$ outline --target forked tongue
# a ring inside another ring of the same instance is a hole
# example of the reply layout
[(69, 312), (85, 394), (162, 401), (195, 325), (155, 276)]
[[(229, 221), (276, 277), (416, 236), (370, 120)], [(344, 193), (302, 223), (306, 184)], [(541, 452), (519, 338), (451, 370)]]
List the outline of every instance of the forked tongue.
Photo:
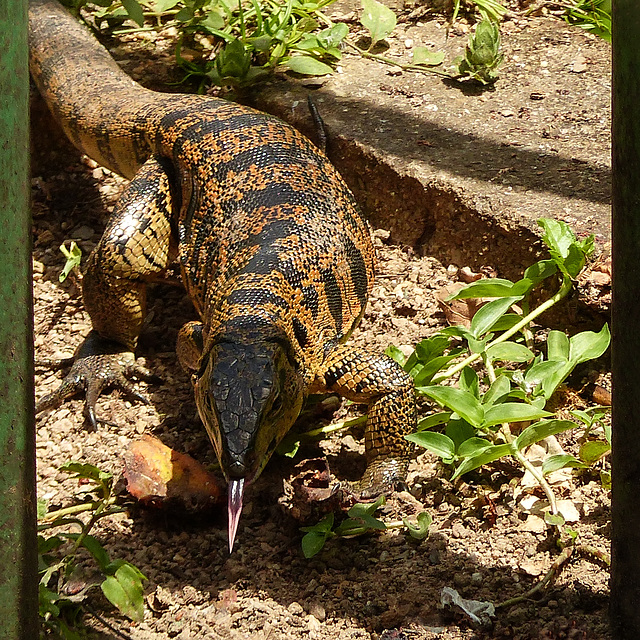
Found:
[(228, 530), (229, 552), (231, 553), (233, 548), (238, 526), (243, 504), (244, 478), (230, 480), (228, 486)]

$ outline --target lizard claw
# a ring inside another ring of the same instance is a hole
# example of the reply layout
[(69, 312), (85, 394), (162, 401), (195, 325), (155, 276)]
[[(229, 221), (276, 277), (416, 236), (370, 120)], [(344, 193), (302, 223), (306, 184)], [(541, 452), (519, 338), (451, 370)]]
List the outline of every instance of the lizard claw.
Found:
[(134, 399), (146, 404), (150, 402), (146, 396), (138, 392), (129, 378), (134, 377), (150, 382), (161, 382), (160, 378), (136, 363), (134, 354), (119, 344), (102, 338), (93, 330), (77, 350), (72, 367), (57, 389), (41, 398), (36, 404), (36, 413), (59, 406), (66, 399), (80, 392), (85, 391), (84, 416), (95, 430), (99, 421), (106, 422), (97, 418), (95, 410), (96, 402), (105, 387), (115, 387)]
[(360, 499), (365, 501), (374, 499), (383, 494), (388, 495), (396, 491), (402, 491), (407, 489), (406, 478), (407, 473), (408, 461), (404, 459), (392, 458), (374, 460), (369, 464), (362, 479), (358, 482), (354, 488), (354, 492), (359, 495)]

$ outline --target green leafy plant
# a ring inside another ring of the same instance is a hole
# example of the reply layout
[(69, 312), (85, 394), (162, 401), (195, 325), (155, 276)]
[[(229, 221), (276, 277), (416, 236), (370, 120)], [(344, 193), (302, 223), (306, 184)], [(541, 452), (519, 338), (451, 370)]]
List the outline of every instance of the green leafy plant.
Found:
[[(97, 538), (90, 533), (100, 519), (124, 511), (116, 505), (112, 476), (92, 465), (70, 462), (60, 468), (83, 483), (85, 500), (80, 504), (50, 512), (43, 501), (38, 502), (39, 610), (44, 628), (54, 632), (63, 638), (73, 640), (82, 637), (77, 633), (81, 623), (82, 605), (91, 589), (99, 586), (106, 598), (124, 615), (135, 621), (142, 621), (144, 613), (143, 582), (146, 578), (133, 564), (121, 559), (111, 560), (107, 552)], [(81, 570), (87, 559), (80, 561), (79, 554), (83, 548), (92, 559), (97, 571), (90, 577), (83, 576)], [(82, 513), (90, 514), (86, 522), (77, 516)], [(55, 530), (52, 535), (46, 536), (44, 532)]]
[(570, 24), (574, 24), (611, 42), (612, 26), (612, 0), (572, 0), (568, 3), (565, 3), (566, 11), (565, 18)]
[(494, 83), (498, 78), (496, 70), (503, 60), (503, 55), (500, 51), (501, 40), (499, 26), (493, 21), (485, 17), (477, 26), (475, 32), (470, 38), (464, 55), (455, 59), (454, 63), (459, 79), (471, 79), (486, 85)]
[[(396, 17), (392, 10), (376, 0), (363, 0), (362, 24), (370, 33), (370, 45), (364, 50), (348, 39), (349, 27), (343, 23), (334, 23), (322, 12), (333, 0), (98, 0), (92, 10), (93, 19), (99, 27), (106, 26), (119, 32), (132, 31), (123, 27), (125, 19), (132, 19), (142, 30), (151, 29), (148, 21), (155, 21), (155, 29), (174, 24), (179, 33), (176, 49), (176, 58), (187, 79), (198, 81), (201, 92), (207, 84), (241, 89), (264, 79), (277, 70), (288, 70), (305, 75), (324, 75), (332, 72), (341, 59), (344, 46), (364, 57), (410, 71), (438, 74), (449, 78), (452, 74), (434, 69), (444, 61), (444, 53), (421, 47), (415, 48), (411, 62), (407, 63), (371, 52), (372, 48), (389, 36), (396, 26)], [(87, 0), (69, 0), (77, 12)], [(203, 39), (209, 42), (208, 48), (202, 48)]]
[(71, 241), (69, 250), (64, 244), (59, 247), (60, 252), (65, 256), (66, 261), (62, 271), (59, 275), (59, 281), (64, 282), (71, 272), (77, 270), (81, 263), (82, 255), (82, 251), (77, 245), (75, 241)]
[[(507, 10), (503, 5), (495, 0), (471, 0), (470, 4), (474, 5), (480, 13), (483, 19), (488, 19), (498, 23)], [(462, 0), (455, 0), (454, 3), (452, 18), (452, 22), (454, 23), (461, 9)]]
[(385, 504), (385, 496), (381, 496), (373, 503), (356, 503), (347, 513), (347, 517), (338, 525), (334, 527), (335, 515), (331, 512), (315, 525), (301, 528), (305, 534), (302, 540), (302, 548), (305, 558), (311, 558), (319, 553), (330, 538), (359, 536), (376, 531), (383, 531), (391, 529), (405, 527), (409, 535), (414, 539), (421, 540), (427, 537), (432, 518), (428, 512), (422, 512), (416, 516), (417, 523), (413, 524), (405, 518), (399, 523), (386, 523), (374, 517), (374, 513)]
[(361, 19), (362, 25), (369, 31), (371, 39), (370, 49), (390, 35), (396, 26), (396, 17), (392, 10), (376, 0), (362, 0), (363, 12)]
[[(518, 282), (497, 278), (481, 279), (462, 288), (451, 299), (490, 298), (474, 315), (468, 328), (460, 326), (448, 328), (420, 343), (407, 359), (397, 348), (388, 351), (415, 380), (417, 393), (433, 400), (442, 409), (420, 421), (417, 433), (406, 436), (409, 440), (432, 451), (453, 468), (452, 479), (506, 456), (512, 456), (535, 476), (549, 498), (552, 514), (556, 513), (553, 492), (544, 479), (545, 474), (557, 468), (587, 464), (607, 453), (602, 445), (589, 445), (581, 460), (568, 457), (551, 461), (541, 472), (530, 464), (522, 452), (529, 446), (547, 437), (580, 426), (576, 421), (555, 419), (545, 408), (554, 392), (579, 364), (599, 357), (608, 349), (610, 334), (606, 324), (599, 332), (585, 331), (570, 337), (556, 329), (547, 333), (545, 350), (538, 352), (534, 349), (531, 323), (545, 311), (565, 297), (593, 248), (592, 236), (580, 242), (565, 223), (544, 218), (538, 222), (544, 230), (543, 238), (551, 257), (529, 267)], [(530, 311), (531, 294), (546, 280), (559, 277), (560, 285), (555, 294)], [(593, 409), (572, 414), (588, 431), (603, 422), (603, 408)], [(517, 436), (512, 435), (511, 424), (526, 423)], [(456, 387), (439, 384), (458, 375)], [(471, 365), (478, 360), (482, 361), (480, 375)], [(444, 424), (444, 432), (432, 430)]]

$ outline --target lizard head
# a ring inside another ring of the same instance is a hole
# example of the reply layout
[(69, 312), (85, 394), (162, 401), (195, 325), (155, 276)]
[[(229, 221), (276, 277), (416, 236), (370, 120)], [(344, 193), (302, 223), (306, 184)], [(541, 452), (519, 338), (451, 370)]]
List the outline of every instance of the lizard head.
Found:
[(231, 550), (241, 509), (244, 485), (253, 482), (259, 475), (279, 443), (289, 430), (300, 413), (304, 397), (304, 385), (286, 344), (278, 340), (261, 339), (257, 341), (230, 340), (217, 341), (202, 357), (199, 371), (194, 380), (196, 402), (199, 413), (214, 447), (224, 475), (229, 484), (229, 541)]

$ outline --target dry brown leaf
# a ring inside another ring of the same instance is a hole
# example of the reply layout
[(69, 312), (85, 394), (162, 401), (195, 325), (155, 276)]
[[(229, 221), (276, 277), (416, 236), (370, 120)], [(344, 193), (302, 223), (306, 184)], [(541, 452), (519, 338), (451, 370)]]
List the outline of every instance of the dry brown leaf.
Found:
[(483, 277), (482, 273), (473, 272), (470, 267), (467, 266), (462, 268), (459, 272), (460, 280), (467, 284), (477, 281)]
[(444, 313), (447, 321), (449, 325), (462, 325), (466, 327), (470, 327), (471, 319), (484, 302), (482, 299), (472, 298), (460, 300), (448, 300), (449, 297), (454, 294), (465, 285), (461, 283), (452, 283), (439, 290), (436, 294), (436, 301)]
[(125, 462), (124, 474), (127, 481), (127, 489), (132, 496), (141, 501), (159, 504), (167, 500), (177, 501), (180, 505), (192, 510), (223, 502), (226, 491), (219, 479), (210, 473), (199, 463), (188, 455), (177, 452), (166, 446), (158, 439), (146, 433), (142, 438), (131, 443), (124, 456)]
[(612, 400), (611, 392), (606, 389), (602, 386), (596, 385), (593, 392), (593, 401), (597, 404), (607, 406), (611, 406)]

